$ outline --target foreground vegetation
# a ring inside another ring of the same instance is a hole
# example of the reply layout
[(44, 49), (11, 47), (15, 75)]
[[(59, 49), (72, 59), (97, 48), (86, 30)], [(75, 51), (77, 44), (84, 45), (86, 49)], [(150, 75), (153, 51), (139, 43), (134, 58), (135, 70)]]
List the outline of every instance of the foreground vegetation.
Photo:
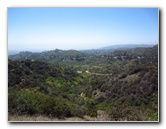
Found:
[(49, 120), (65, 120), (69, 120), (73, 121), (77, 119), (69, 119), (72, 118), (80, 118), (76, 120), (105, 121), (158, 121), (158, 47), (157, 45), (151, 48), (140, 48), (125, 50), (118, 50), (109, 54), (96, 56), (97, 55), (90, 55), (73, 50), (69, 51), (56, 50), (38, 54), (24, 52), (9, 57), (8, 66), (8, 89), (8, 104), (9, 120), (21, 120), (16, 118), (19, 117), (25, 118), (27, 117), (36, 118), (30, 120), (36, 120), (43, 121), (47, 119), (40, 120), (35, 117), (39, 116), (43, 116)]

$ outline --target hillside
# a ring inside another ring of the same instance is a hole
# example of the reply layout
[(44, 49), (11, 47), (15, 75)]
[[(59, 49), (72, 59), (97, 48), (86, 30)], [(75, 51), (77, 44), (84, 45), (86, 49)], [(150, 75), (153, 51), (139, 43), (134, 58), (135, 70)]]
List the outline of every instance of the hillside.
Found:
[(84, 54), (74, 50), (66, 51), (56, 50), (40, 53), (23, 52), (9, 57), (8, 64), (8, 68), (9, 104), (9, 115), (14, 116), (22, 116), (26, 115), (31, 116), (42, 115), (51, 119), (58, 118), (62, 120), (69, 119), (72, 117), (77, 117), (85, 121), (89, 120), (104, 121), (154, 121), (158, 120), (158, 45), (150, 48), (135, 48), (127, 50), (118, 50), (111, 53), (99, 56)]
[(155, 46), (153, 45), (139, 44), (120, 44), (122, 45), (117, 45), (107, 46), (102, 48), (89, 50), (81, 50), (81, 52), (89, 54), (98, 55), (108, 54), (115, 51), (116, 50), (126, 50), (134, 48), (139, 48), (137, 47), (142, 48), (146, 48)]
[(158, 63), (158, 45), (155, 45), (155, 46), (148, 48), (135, 48), (127, 50), (119, 50), (115, 51), (110, 54), (107, 54), (106, 57), (113, 60), (115, 59), (122, 60), (126, 60), (135, 61), (140, 64), (150, 64), (148, 63), (152, 64), (159, 65), (155, 63)]
[(99, 71), (102, 73), (107, 73), (107, 72), (110, 66), (112, 68), (113, 65), (109, 65), (111, 64), (115, 64), (115, 62), (122, 61), (122, 62), (127, 61), (129, 61), (136, 64), (155, 63), (158, 65), (158, 49), (157, 44), (155, 47), (145, 48), (134, 48), (126, 50), (116, 50), (107, 54), (100, 55), (98, 56), (91, 54), (87, 54), (74, 50), (67, 50), (67, 51), (56, 49), (56, 50), (41, 52), (20, 52), (19, 54), (11, 55), (7, 56), (12, 60), (35, 60), (42, 61), (58, 65), (65, 67), (73, 67), (76, 69), (74, 70), (82, 71), (89, 70), (93, 72), (98, 71)]
[(52, 62), (56, 63), (54, 62), (65, 61), (71, 61), (69, 60), (76, 61), (74, 60), (79, 61), (84, 60), (88, 55), (75, 50), (61, 50), (58, 49), (50, 51), (38, 52), (29, 52), (27, 51), (21, 52), (18, 54), (13, 55), (9, 55), (9, 58), (13, 60), (34, 60), (47, 61)]
[[(66, 116), (71, 116), (75, 115), (76, 111), (75, 110), (80, 108), (82, 107), (77, 104), (73, 103), (72, 101), (75, 97), (79, 95), (77, 91), (80, 87), (80, 83), (82, 83), (82, 77), (75, 72), (71, 70), (56, 66), (47, 63), (36, 61), (29, 61), (31, 60), (23, 61), (13, 61), (9, 60), (8, 68), (9, 68), (8, 74), (9, 74), (8, 78), (9, 80), (9, 114), (19, 114), (17, 115), (26, 114), (31, 114), (29, 115), (38, 114), (49, 115), (58, 117), (62, 118)], [(56, 107), (56, 111), (52, 111), (55, 109)], [(78, 94), (71, 94), (73, 93), (77, 93)]]

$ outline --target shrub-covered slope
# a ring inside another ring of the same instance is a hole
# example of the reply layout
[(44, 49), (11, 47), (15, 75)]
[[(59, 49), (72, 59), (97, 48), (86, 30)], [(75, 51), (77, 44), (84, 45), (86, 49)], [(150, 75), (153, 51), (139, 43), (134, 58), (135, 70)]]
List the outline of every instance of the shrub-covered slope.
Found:
[[(9, 112), (10, 115), (44, 115), (48, 117), (56, 117), (63, 118), (76, 116), (86, 120), (84, 116), (89, 116), (95, 118), (94, 120), (125, 121), (123, 120), (134, 121), (158, 121), (158, 45), (151, 48), (142, 48), (120, 51), (116, 51), (110, 54), (97, 57), (91, 61), (91, 65), (87, 64), (85, 69), (85, 64), (76, 64), (71, 67), (63, 67), (44, 62), (33, 60), (8, 60), (8, 72), (9, 94), (8, 92)], [(81, 69), (81, 71), (77, 70)]]

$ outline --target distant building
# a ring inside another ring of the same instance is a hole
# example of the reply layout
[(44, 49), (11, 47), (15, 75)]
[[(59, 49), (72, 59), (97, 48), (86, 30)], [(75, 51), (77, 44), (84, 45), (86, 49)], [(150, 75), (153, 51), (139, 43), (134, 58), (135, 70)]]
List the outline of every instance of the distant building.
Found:
[(90, 73), (89, 70), (84, 71), (87, 73)]
[(139, 59), (141, 59), (141, 57), (139, 56), (136, 57)]
[(82, 73), (82, 71), (77, 71), (77, 73)]

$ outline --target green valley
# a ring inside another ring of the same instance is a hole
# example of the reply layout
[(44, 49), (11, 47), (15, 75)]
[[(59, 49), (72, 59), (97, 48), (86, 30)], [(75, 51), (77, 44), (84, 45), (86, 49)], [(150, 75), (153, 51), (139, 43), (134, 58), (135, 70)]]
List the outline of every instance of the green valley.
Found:
[(49, 51), (39, 52), (29, 52), (27, 51), (8, 56), (8, 108), (9, 120), (15, 121), (18, 117), (27, 116), (31, 117), (42, 116), (50, 119), (55, 119), (63, 121), (69, 120), (74, 121), (69, 118), (77, 118), (81, 121), (158, 121), (159, 105), (159, 85), (158, 72), (159, 74), (158, 57), (158, 45), (150, 47), (138, 47), (126, 49), (119, 49), (105, 52), (102, 50), (101, 54), (97, 54), (99, 50), (91, 52), (90, 51), (62, 50), (57, 49)]

